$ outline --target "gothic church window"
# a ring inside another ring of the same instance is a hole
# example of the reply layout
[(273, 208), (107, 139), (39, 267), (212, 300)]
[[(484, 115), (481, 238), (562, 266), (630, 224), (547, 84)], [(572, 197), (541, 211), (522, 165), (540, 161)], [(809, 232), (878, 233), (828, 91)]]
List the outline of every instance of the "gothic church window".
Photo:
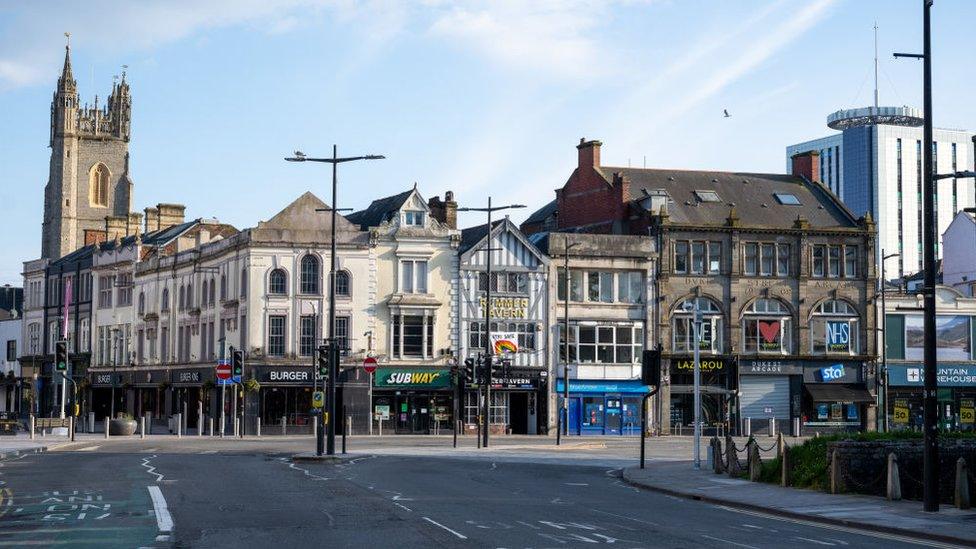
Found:
[(89, 188), (91, 206), (108, 206), (109, 184), (110, 174), (108, 168), (103, 164), (99, 163), (91, 170)]

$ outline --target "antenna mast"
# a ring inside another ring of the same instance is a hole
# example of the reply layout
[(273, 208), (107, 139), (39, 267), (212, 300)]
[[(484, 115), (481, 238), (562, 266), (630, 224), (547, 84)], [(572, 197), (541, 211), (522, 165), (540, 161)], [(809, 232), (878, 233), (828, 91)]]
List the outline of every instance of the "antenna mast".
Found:
[(874, 29), (874, 108), (876, 116), (878, 112), (879, 103), (878, 80), (878, 27), (875, 20)]

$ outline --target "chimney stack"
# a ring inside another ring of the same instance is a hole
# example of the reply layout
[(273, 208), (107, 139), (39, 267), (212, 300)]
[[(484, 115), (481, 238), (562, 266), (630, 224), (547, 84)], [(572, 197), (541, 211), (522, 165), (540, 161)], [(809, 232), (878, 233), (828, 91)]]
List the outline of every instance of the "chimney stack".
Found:
[(792, 175), (805, 177), (807, 179), (814, 182), (820, 182), (820, 153), (814, 150), (796, 154), (792, 158)]
[(156, 231), (160, 229), (159, 222), (159, 213), (158, 208), (152, 207), (148, 207), (144, 209), (145, 234)]
[(453, 191), (447, 191), (443, 201), (438, 197), (432, 197), (428, 200), (431, 216), (452, 229), (457, 229), (457, 210), (458, 206), (455, 200)]
[(171, 204), (159, 203), (157, 207), (159, 218), (159, 226), (164, 229), (184, 223), (185, 217), (185, 206), (180, 204)]
[(578, 147), (578, 168), (595, 168), (600, 167), (600, 149), (603, 142), (596, 140), (592, 140), (588, 141), (581, 137)]

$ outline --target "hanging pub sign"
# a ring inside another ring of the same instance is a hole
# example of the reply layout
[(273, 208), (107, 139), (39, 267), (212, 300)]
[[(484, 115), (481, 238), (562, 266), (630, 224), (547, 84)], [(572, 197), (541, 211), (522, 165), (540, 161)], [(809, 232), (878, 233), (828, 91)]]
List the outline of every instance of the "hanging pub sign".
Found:
[(825, 321), (825, 338), (828, 352), (850, 352), (850, 323), (847, 321)]

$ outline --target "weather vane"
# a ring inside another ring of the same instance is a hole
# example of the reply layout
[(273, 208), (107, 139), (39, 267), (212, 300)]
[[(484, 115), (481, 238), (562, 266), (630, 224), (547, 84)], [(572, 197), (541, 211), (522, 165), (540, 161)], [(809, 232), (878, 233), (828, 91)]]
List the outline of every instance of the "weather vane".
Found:
[(70, 39), (71, 33), (69, 32), (64, 32), (64, 36), (66, 37), (66, 47), (70, 48)]

